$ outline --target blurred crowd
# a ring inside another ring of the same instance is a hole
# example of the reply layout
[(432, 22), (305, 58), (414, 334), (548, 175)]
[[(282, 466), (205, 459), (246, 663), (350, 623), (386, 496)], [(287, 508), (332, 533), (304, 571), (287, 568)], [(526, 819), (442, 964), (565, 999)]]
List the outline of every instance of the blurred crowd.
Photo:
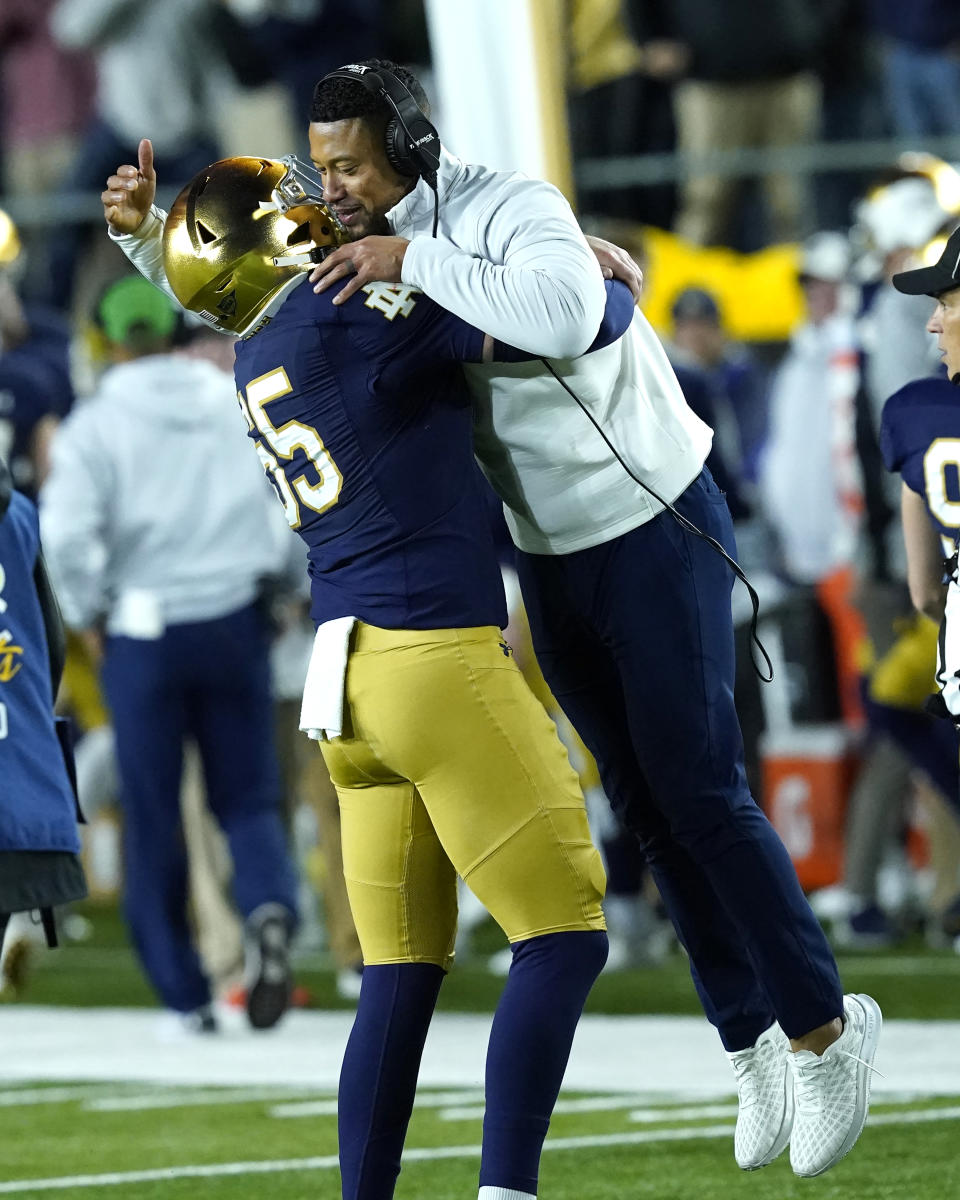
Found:
[[(746, 594), (735, 593), (741, 636), (738, 699), (754, 793), (766, 807), (838, 941), (851, 946), (888, 946), (920, 930), (937, 945), (960, 936), (960, 832), (956, 731), (922, 712), (933, 686), (936, 626), (911, 608), (899, 516), (899, 480), (885, 468), (879, 438), (884, 402), (907, 381), (941, 375), (925, 301), (895, 292), (890, 276), (933, 255), (960, 220), (960, 173), (923, 149), (926, 137), (960, 132), (960, 6), (947, 0), (580, 0), (570, 6), (570, 118), (576, 160), (679, 151), (693, 154), (903, 136), (916, 148), (879, 171), (772, 172), (758, 177), (696, 170), (678, 184), (583, 191), (584, 226), (621, 244), (645, 266), (645, 230), (656, 225), (697, 246), (723, 245), (747, 252), (774, 241), (794, 243), (803, 314), (784, 341), (747, 345), (732, 338), (722, 298), (702, 280), (670, 297), (666, 346), (689, 404), (716, 431), (709, 467), (731, 502), (743, 566), (762, 596), (760, 635), (775, 665), (775, 682), (760, 686), (751, 665)], [(38, 500), (50, 564), (71, 636), (60, 704), (79, 726), (78, 785), (89, 822), (84, 855), (94, 892), (114, 889), (122, 866), (115, 832), (120, 793), (135, 779), (139, 804), (160, 775), (180, 801), (188, 855), (148, 816), (140, 845), (128, 840), (123, 854), (144, 873), (168, 856), (161, 874), (190, 889), (197, 919), (198, 988), (188, 999), (163, 994), (163, 946), (150, 943), (169, 894), (140, 895), (127, 913), (147, 972), (168, 1009), (197, 1011), (209, 1002), (203, 972), (222, 996), (242, 993), (250, 919), (266, 904), (278, 906), (302, 948), (331, 950), (342, 995), (356, 995), (361, 959), (343, 888), (335, 798), (321, 760), (295, 729), (311, 640), (302, 556), (272, 530), (274, 499), (241, 465), (213, 459), (197, 490), (209, 527), (190, 519), (191, 504), (146, 494), (124, 464), (144, 452), (182, 462), (206, 405), (232, 410), (229, 341), (198, 334), (156, 298), (115, 300), (127, 266), (96, 224), (15, 225), (0, 213), (0, 457), (9, 462), (17, 489)], [(377, 54), (429, 68), (425, 15), (418, 0), (353, 0), (349, 7), (308, 0), (7, 0), (0, 7), (0, 207), (15, 197), (98, 192), (118, 162), (136, 162), (139, 137), (153, 138), (160, 178), (173, 188), (225, 152), (297, 150), (314, 81), (341, 62)], [(167, 672), (171, 655), (199, 664), (199, 645), (224, 649), (202, 672), (228, 692), (242, 667), (269, 720), (271, 751), (240, 781), (223, 772), (215, 715), (150, 708), (133, 685), (146, 671)], [(562, 727), (597, 822), (609, 873), (610, 968), (659, 962), (673, 945), (635, 847), (605, 816), (595, 770), (572, 730)], [(162, 661), (103, 664), (103, 635), (156, 640), (156, 593), (172, 587), (182, 622), (203, 628), (198, 644), (163, 650)], [(283, 797), (273, 877), (250, 880), (248, 818), (267, 792)], [(216, 595), (214, 553), (242, 511), (243, 571)], [(552, 703), (527, 646), (517, 588), (511, 585), (511, 639), (546, 704)], [(473, 909), (465, 896), (459, 953), (470, 954)], [(949, 501), (960, 505), (960, 462), (944, 479)], [(163, 352), (163, 373), (138, 375), (137, 361)], [(251, 665), (252, 644), (263, 636), (263, 677)], [(167, 740), (145, 751), (145, 724)], [(250, 809), (228, 810), (245, 787)], [(185, 391), (184, 406), (153, 401)]]
[[(600, 0), (573, 5), (571, 36), (572, 128), (576, 155), (587, 159), (680, 151), (692, 157), (718, 152), (770, 152), (814, 142), (852, 142), (895, 137), (918, 139), (938, 135), (955, 136), (960, 125), (960, 12), (950, 0), (772, 0), (759, 6), (746, 0)], [(691, 170), (681, 183), (590, 194), (590, 209), (674, 229), (690, 242), (754, 249), (768, 242), (793, 239), (847, 222), (851, 204), (868, 183), (871, 174), (842, 169), (808, 175), (784, 163), (782, 155), (774, 170), (745, 172), (748, 181), (712, 168)]]

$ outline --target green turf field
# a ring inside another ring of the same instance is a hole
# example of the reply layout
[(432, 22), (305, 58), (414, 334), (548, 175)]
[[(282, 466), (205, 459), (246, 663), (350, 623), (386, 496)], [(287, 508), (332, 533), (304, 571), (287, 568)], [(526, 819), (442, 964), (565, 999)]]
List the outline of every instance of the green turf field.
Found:
[[(40, 959), (23, 999), (35, 1004), (150, 1006), (156, 1002), (134, 957), (121, 918), (115, 906), (89, 903), (77, 909), (92, 921), (93, 937), (89, 943), (66, 945)], [(931, 951), (918, 936), (895, 953), (841, 955), (839, 959), (845, 990), (878, 995), (886, 1018), (960, 1020), (960, 956), (949, 950)], [(662, 967), (602, 974), (587, 1003), (587, 1012), (618, 1014), (702, 1014), (692, 985), (685, 958), (677, 951)], [(473, 939), (479, 958), (458, 964), (443, 985), (440, 1010), (472, 1012), (493, 1011), (503, 981), (487, 973), (481, 955), (505, 945), (502, 935), (491, 920)], [(325, 1009), (353, 1007), (336, 996), (333, 969), (322, 954), (298, 962), (297, 981), (308, 988), (314, 1006)]]
[[(269, 1035), (263, 1041), (265, 1085), (224, 1087), (134, 1082), (119, 1068), (115, 1077), (93, 1081), (77, 1075), (31, 1083), (28, 1071), (4, 1076), (4, 1063), (16, 1058), (16, 1047), (4, 1038), (5, 1009), (0, 1005), (0, 1194), (32, 1200), (59, 1194), (75, 1200), (220, 1200), (337, 1200), (335, 1105), (331, 1091), (271, 1085)], [(746, 1174), (735, 1168), (732, 1152), (734, 1094), (682, 1100), (675, 1096), (608, 1093), (564, 1093), (552, 1126), (541, 1174), (540, 1200), (733, 1200), (943, 1200), (960, 1195), (960, 1022), (943, 1055), (957, 1060), (956, 1095), (877, 1095), (865, 1133), (849, 1158), (818, 1180), (798, 1180), (791, 1174), (787, 1154), (763, 1171)], [(408, 1152), (396, 1200), (475, 1200), (483, 1095), (472, 1088), (422, 1090), (407, 1141)], [(154, 1002), (140, 975), (115, 909), (90, 906), (94, 938), (41, 957), (23, 998), (29, 1005), (146, 1006)], [(846, 988), (877, 995), (887, 1018), (960, 1020), (960, 956), (927, 951), (917, 942), (899, 953), (841, 959)], [(589, 1003), (592, 1013), (699, 1013), (684, 960), (678, 955), (661, 968), (603, 975)], [(488, 1012), (502, 987), (477, 961), (458, 966), (444, 986), (444, 1011)], [(302, 962), (298, 975), (317, 1007), (348, 1007), (336, 998), (330, 965), (318, 957)], [(499, 944), (489, 929), (478, 938), (480, 948)], [(70, 1017), (83, 1039), (83, 1012)], [(675, 1085), (680, 1093), (690, 1081), (680, 1070)]]
[[(334, 1106), (329, 1095), (308, 1098), (278, 1090), (276, 1097), (245, 1101), (243, 1089), (176, 1088), (170, 1095), (176, 1106), (140, 1109), (127, 1106), (148, 1103), (165, 1089), (104, 1084), (71, 1086), (71, 1099), (54, 1084), (40, 1089), (27, 1084), (0, 1091), (3, 1108), (0, 1195), (102, 1197), (112, 1200), (184, 1200), (188, 1197), (287, 1200), (338, 1197)], [(790, 1171), (786, 1155), (763, 1171), (744, 1175), (732, 1160), (733, 1101), (675, 1105), (628, 1097), (565, 1097), (553, 1123), (541, 1179), (542, 1200), (626, 1200), (633, 1197), (679, 1200), (694, 1197), (788, 1200), (798, 1196), (827, 1200), (943, 1200), (960, 1192), (957, 1118), (960, 1098), (878, 1104), (862, 1139), (849, 1158), (819, 1180), (797, 1180)], [(463, 1093), (423, 1092), (407, 1139), (410, 1152), (397, 1193), (398, 1200), (439, 1200), (475, 1196), (480, 1134), (479, 1096), (465, 1105)], [(40, 1090), (62, 1097), (54, 1103), (37, 1103)], [(41, 1189), (31, 1187), (30, 1180), (44, 1180)]]

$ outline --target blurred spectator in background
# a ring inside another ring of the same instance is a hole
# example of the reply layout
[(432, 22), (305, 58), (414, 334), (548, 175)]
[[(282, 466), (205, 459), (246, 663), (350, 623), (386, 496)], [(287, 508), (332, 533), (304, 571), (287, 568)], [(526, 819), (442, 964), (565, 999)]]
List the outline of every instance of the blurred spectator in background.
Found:
[(709, 466), (719, 485), (726, 491), (734, 519), (742, 519), (750, 513), (752, 487), (756, 483), (758, 459), (766, 431), (766, 400), (761, 372), (745, 347), (730, 341), (725, 332), (719, 305), (712, 292), (692, 287), (679, 292), (672, 305), (672, 337), (666, 349), (689, 404), (715, 431)]
[(864, 509), (860, 468), (856, 450), (856, 399), (860, 377), (859, 342), (855, 315), (857, 290), (848, 283), (851, 255), (847, 238), (839, 232), (822, 232), (809, 238), (802, 247), (799, 277), (806, 301), (805, 319), (792, 333), (789, 347), (774, 376), (771, 388), (769, 434), (762, 460), (760, 487), (764, 515), (775, 536), (779, 571), (794, 585), (811, 589), (812, 599), (828, 620), (833, 661), (828, 672), (836, 677), (840, 714), (851, 726), (862, 724), (859, 656), (865, 631), (854, 607), (855, 579), (854, 568)]
[[(884, 139), (889, 132), (882, 92), (882, 84), (874, 41), (869, 32), (866, 10), (869, 0), (830, 0), (828, 30), (823, 42), (821, 63), (822, 103), (819, 136), (825, 143)], [(863, 195), (870, 182), (870, 173), (861, 169), (818, 171), (814, 178), (818, 229), (839, 229), (849, 226), (854, 202)]]
[[(135, 160), (140, 129), (151, 128), (158, 170), (175, 186), (220, 156), (215, 123), (218, 108), (227, 104), (233, 79), (222, 53), (213, 15), (220, 15), (221, 0), (164, 0), (160, 3), (145, 3), (141, 0), (59, 0), (50, 14), (50, 31), (65, 50), (90, 52), (95, 59), (98, 81), (94, 116), (84, 134), (66, 184), (71, 191), (97, 192), (117, 161)], [(50, 300), (67, 308), (71, 302), (77, 261), (90, 227), (72, 224), (58, 236), (53, 252), (55, 276), (49, 283)]]
[(891, 284), (892, 275), (914, 264), (915, 257), (950, 220), (950, 211), (944, 206), (932, 179), (921, 175), (908, 175), (873, 189), (855, 208), (855, 224), (852, 234), (861, 252), (857, 267), (865, 282), (860, 324), (866, 358), (864, 375), (873, 427), (878, 431), (883, 407), (889, 395), (910, 381), (936, 372), (939, 361), (934, 339), (926, 330), (928, 307), (921, 298), (901, 294)]
[(860, 390), (857, 399), (857, 451), (860, 459), (866, 509), (864, 581), (860, 597), (871, 638), (880, 655), (892, 644), (892, 621), (910, 611), (906, 588), (903, 544), (895, 514), (899, 506), (899, 482), (884, 470), (878, 439), (883, 406), (891, 394), (910, 381), (935, 373), (939, 368), (934, 339), (926, 330), (927, 308), (922, 299), (901, 294), (890, 284), (893, 274), (911, 266), (919, 253), (950, 218), (931, 178), (913, 173), (876, 187), (856, 206), (851, 238), (856, 256), (855, 269), (862, 282), (858, 333), (862, 351)]
[[(348, 6), (323, 0), (220, 0), (222, 7), (215, 20), (220, 42), (238, 82), (249, 88), (276, 81), (284, 85), (290, 94), (297, 137), (305, 142), (306, 120), (317, 80), (344, 63), (380, 55), (384, 46), (384, 0), (352, 0)], [(237, 23), (231, 27), (230, 17)]]
[(869, 0), (869, 15), (873, 28), (881, 35), (884, 80), (889, 116), (894, 133), (907, 136), (954, 135), (960, 128), (960, 7), (955, 0)]
[[(4, 0), (0, 7), (0, 156), (2, 160), (2, 191), (8, 195), (41, 194), (60, 186), (75, 155), (77, 138), (87, 123), (96, 81), (92, 63), (86, 55), (65, 51), (53, 40), (47, 19), (57, 0)], [(45, 231), (25, 237), (35, 270), (39, 270), (47, 240)]]
[[(724, 0), (627, 0), (626, 8), (636, 40), (670, 62), (678, 80), (673, 93), (678, 149), (692, 157), (713, 151), (795, 145), (812, 140), (819, 128), (820, 86), (816, 73), (827, 28), (827, 0)], [(733, 243), (739, 231), (734, 203), (740, 188), (736, 178), (699, 170), (682, 185), (681, 208), (675, 227), (679, 235), (698, 244)], [(766, 174), (762, 183), (767, 201), (767, 241), (793, 241), (807, 229), (811, 218), (809, 191), (803, 177), (784, 170)]]
[(227, 835), (234, 865), (233, 892), (247, 929), (247, 1013), (254, 1028), (274, 1025), (289, 999), (288, 939), (296, 916), (296, 886), (280, 815), (266, 632), (256, 601), (261, 579), (283, 563), (289, 531), (277, 527), (272, 498), (247, 445), (231, 378), (209, 362), (172, 347), (179, 320), (169, 299), (137, 275), (110, 286), (97, 310), (116, 365), (103, 375), (96, 395), (73, 413), (55, 439), (52, 469), (41, 498), (42, 521), (50, 563), (67, 622), (81, 632), (96, 656), (103, 646), (103, 681), (114, 724), (124, 819), (125, 906), (138, 954), (164, 1005), (179, 1017), (175, 1027), (201, 1031), (214, 1029), (210, 988), (194, 947), (186, 909), (186, 857), (181, 838), (179, 800), (184, 738), (195, 739), (203, 763), (208, 804)]
[(65, 50), (54, 40), (49, 27), (49, 15), (59, 0), (5, 0), (0, 7), (0, 140), (3, 160), (3, 189), (6, 194), (39, 193), (58, 185), (73, 157), (76, 139), (88, 118), (96, 79), (93, 63), (85, 54)]
[(803, 244), (799, 276), (806, 303), (805, 318), (792, 333), (789, 345), (771, 384), (769, 436), (763, 453), (761, 483), (764, 511), (776, 534), (780, 569), (791, 582), (814, 585), (838, 569), (853, 565), (864, 508), (855, 436), (855, 399), (859, 384), (859, 345), (856, 321), (856, 290), (847, 283), (851, 255), (847, 238), (840, 232), (823, 232), (812, 236)]
[[(671, 84), (687, 65), (687, 50), (676, 43), (650, 39), (641, 47), (630, 35), (626, 26), (623, 0), (575, 0), (569, 7), (568, 31), (570, 68), (569, 88), (570, 126), (573, 153), (578, 160), (673, 151), (676, 142), (671, 104)], [(629, 218), (670, 229), (676, 206), (676, 189), (671, 183), (645, 187), (619, 188), (591, 194), (591, 212), (615, 218)]]
[(69, 328), (63, 316), (38, 304), (23, 304), (18, 293), (24, 258), (17, 230), (6, 214), (0, 209), (0, 457), (9, 464), (16, 488), (33, 498), (48, 469), (49, 444), (56, 427), (74, 402), (69, 363)]
[[(271, 650), (272, 683), (275, 702), (276, 735), (285, 801), (284, 818), (300, 872), (299, 896), (301, 920), (297, 941), (300, 949), (328, 948), (336, 967), (336, 990), (342, 999), (358, 998), (362, 971), (362, 952), (349, 904), (343, 870), (339, 801), (322, 756), (299, 729), (302, 697), (316, 631), (310, 616), (308, 564), (304, 545), (300, 538), (290, 538), (290, 552), (282, 588), (268, 606), (275, 632)], [(228, 340), (218, 333), (211, 336), (221, 342)], [(322, 901), (322, 920), (318, 907), (318, 894)]]
[[(69, 743), (55, 724), (53, 704), (63, 667), (64, 650), (62, 625), (40, 553), (37, 513), (33, 505), (13, 488), (13, 480), (5, 462), (0, 456), (0, 781), (0, 947), (2, 951), (11, 915), (40, 909), (49, 945), (57, 944), (52, 908), (86, 896), (86, 885), (78, 857), (77, 808), (70, 768)], [(16, 992), (23, 964), (11, 964), (9, 953), (4, 961), (3, 984)]]

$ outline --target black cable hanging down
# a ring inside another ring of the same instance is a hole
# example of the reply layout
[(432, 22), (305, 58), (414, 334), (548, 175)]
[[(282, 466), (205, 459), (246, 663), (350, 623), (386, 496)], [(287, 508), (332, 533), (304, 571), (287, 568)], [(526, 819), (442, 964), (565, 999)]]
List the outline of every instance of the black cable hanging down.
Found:
[[(774, 675), (772, 662), (758, 635), (759, 597), (740, 565), (732, 558), (718, 541), (705, 533), (660, 496), (632, 470), (596, 419), (572, 388), (565, 382), (547, 359), (539, 359), (555, 379), (574, 400), (585, 414), (628, 475), (667, 510), (683, 529), (703, 540), (726, 561), (735, 575), (746, 587), (751, 601), (752, 613), (750, 621), (751, 663), (759, 678), (764, 682), (772, 682)], [(763, 672), (758, 664), (753, 645), (758, 649), (768, 673)]]
[(434, 204), (433, 223), (431, 237), (436, 238), (438, 234), (439, 208), (438, 179), (436, 171), (429, 174), (424, 174), (423, 177), (433, 192)]

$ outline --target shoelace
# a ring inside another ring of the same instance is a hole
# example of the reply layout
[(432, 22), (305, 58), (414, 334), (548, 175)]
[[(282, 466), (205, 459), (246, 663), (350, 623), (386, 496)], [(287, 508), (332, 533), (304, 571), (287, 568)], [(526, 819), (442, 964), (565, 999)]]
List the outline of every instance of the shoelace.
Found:
[[(824, 1060), (821, 1059), (815, 1063), (800, 1066), (795, 1072), (795, 1097), (798, 1110), (807, 1115), (815, 1114), (819, 1110), (821, 1097), (830, 1082), (830, 1065), (832, 1060), (826, 1060), (826, 1069), (824, 1069)], [(866, 1067), (873, 1073), (883, 1078), (883, 1074), (870, 1064), (851, 1052), (841, 1049), (838, 1054)]]
[(759, 1101), (759, 1075), (765, 1064), (758, 1060), (767, 1059), (778, 1052), (771, 1042), (763, 1042), (760, 1047), (733, 1057), (732, 1061), (735, 1073), (740, 1107), (745, 1108)]
[(739, 1103), (741, 1108), (754, 1104), (758, 1098), (756, 1077), (755, 1072), (751, 1072), (750, 1068), (753, 1064), (752, 1055), (750, 1059), (733, 1058), (733, 1063), (736, 1079)]

